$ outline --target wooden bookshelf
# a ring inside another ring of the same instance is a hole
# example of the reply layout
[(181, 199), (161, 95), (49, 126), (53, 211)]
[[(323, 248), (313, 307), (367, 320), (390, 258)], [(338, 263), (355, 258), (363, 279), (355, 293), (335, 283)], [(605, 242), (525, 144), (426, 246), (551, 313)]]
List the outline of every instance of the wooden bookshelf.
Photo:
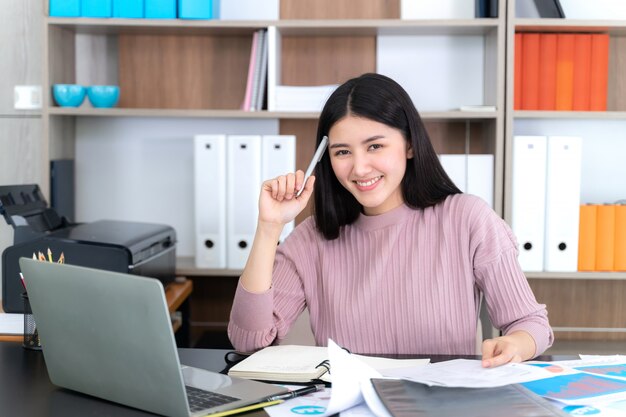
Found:
[[(574, 123), (619, 123), (626, 122), (626, 21), (617, 20), (543, 19), (515, 17), (515, 0), (509, 0), (507, 15), (507, 44), (505, 157), (504, 184), (504, 217), (510, 224), (512, 217), (512, 148), (514, 134), (556, 135), (549, 124), (566, 121)], [(514, 82), (514, 36), (516, 32), (563, 33), (605, 33), (610, 35), (609, 68), (609, 79), (607, 111), (540, 111), (514, 110), (513, 102)], [(602, 341), (618, 344), (626, 339), (626, 320), (624, 298), (626, 287), (626, 272), (525, 272), (539, 302), (547, 304), (550, 321), (555, 330), (557, 344), (572, 349), (576, 346), (595, 346)], [(521, 125), (527, 130), (520, 131), (515, 128)], [(589, 142), (592, 147), (594, 138), (589, 138)], [(549, 130), (542, 134), (541, 128)], [(606, 162), (598, 161), (600, 165)]]
[[(484, 103), (466, 103), (495, 105), (496, 110), (487, 112), (465, 112), (454, 110), (420, 112), (436, 150), (440, 153), (488, 153), (494, 155), (494, 209), (502, 214), (504, 157), (505, 49), (506, 42), (505, 19), (506, 2), (501, 0), (499, 19), (440, 19), (400, 20), (400, 0), (364, 0), (355, 8), (353, 0), (320, 0), (313, 3), (296, 0), (281, 0), (280, 19), (273, 21), (224, 21), (220, 20), (44, 18), (44, 127), (41, 166), (46, 167), (50, 159), (76, 157), (77, 128), (93, 121), (115, 124), (121, 120), (150, 119), (179, 124), (204, 120), (220, 120), (233, 125), (276, 120), (278, 134), (292, 134), (297, 136), (296, 168), (305, 169), (314, 150), (318, 112), (240, 111), (240, 104), (244, 95), (252, 35), (258, 29), (274, 27), (280, 38), (279, 60), (275, 63), (280, 69), (279, 85), (310, 85), (337, 84), (366, 72), (376, 72), (377, 35), (482, 37), (484, 51)], [(195, 336), (204, 329), (225, 328), (239, 270), (197, 269), (191, 256), (182, 256), (177, 261), (177, 273), (194, 279), (193, 321)], [(96, 109), (86, 105), (79, 108), (61, 108), (53, 105), (49, 87), (56, 83), (71, 83), (82, 77), (90, 84), (120, 84), (121, 94), (119, 106), (111, 109)], [(49, 195), (48, 169), (43, 169), (41, 184), (45, 195)], [(309, 207), (295, 221), (300, 222), (311, 213)]]

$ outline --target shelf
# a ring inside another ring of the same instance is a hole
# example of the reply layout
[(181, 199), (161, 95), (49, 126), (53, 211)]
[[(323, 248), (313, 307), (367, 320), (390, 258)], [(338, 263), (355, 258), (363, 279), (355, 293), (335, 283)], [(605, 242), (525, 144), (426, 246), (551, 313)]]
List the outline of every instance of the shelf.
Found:
[(552, 347), (547, 350), (545, 354), (598, 354), (602, 355), (615, 354), (623, 354), (626, 352), (625, 347), (625, 342), (621, 340), (559, 340), (558, 335)]
[[(319, 119), (320, 112), (293, 112), (281, 111), (277, 112), (263, 111), (219, 110), (173, 109), (115, 108), (97, 108), (49, 107), (47, 110), (48, 114), (58, 116), (107, 117), (147, 117), (170, 118), (232, 118), (255, 119)], [(469, 119), (488, 120), (497, 118), (497, 112), (487, 112), (444, 111), (440, 112), (422, 112), (421, 117), (425, 120), (462, 120)]]
[(533, 32), (537, 31), (546, 32), (581, 32), (604, 33), (620, 36), (626, 35), (626, 21), (622, 20), (597, 20), (551, 19), (538, 19), (518, 18), (514, 21), (515, 27), (515, 31), (520, 32)]
[(626, 272), (524, 272), (524, 273), (528, 279), (553, 279), (586, 280), (626, 280)]
[(170, 118), (232, 118), (255, 119), (315, 119), (319, 117), (319, 113), (315, 112), (280, 112), (258, 111), (226, 110), (207, 110), (185, 109), (157, 109), (135, 108), (87, 108), (51, 107), (47, 110), (50, 115), (64, 116), (103, 117), (147, 117)]
[(514, 118), (525, 119), (574, 119), (583, 120), (587, 119), (606, 120), (626, 120), (626, 112), (622, 111), (543, 111), (521, 110), (516, 110), (513, 115)]
[(376, 19), (345, 19), (256, 21), (193, 20), (171, 19), (61, 18), (47, 17), (47, 25), (84, 34), (175, 34), (250, 35), (257, 29), (275, 26), (285, 35), (313, 36), (327, 36), (348, 35), (353, 36), (398, 35), (486, 35), (498, 27), (498, 19), (444, 19), (426, 20)]
[(243, 271), (242, 270), (224, 269), (211, 269), (197, 268), (195, 265), (195, 261), (193, 257), (177, 257), (176, 275), (183, 276), (216, 276), (239, 277)]

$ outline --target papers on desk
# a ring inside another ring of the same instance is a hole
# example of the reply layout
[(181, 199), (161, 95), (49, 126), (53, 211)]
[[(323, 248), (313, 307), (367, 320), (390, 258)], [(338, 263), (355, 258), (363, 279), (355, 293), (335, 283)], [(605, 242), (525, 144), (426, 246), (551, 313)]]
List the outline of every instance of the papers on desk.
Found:
[(584, 359), (571, 361), (539, 362), (533, 362), (534, 366), (540, 367), (549, 371), (552, 375), (547, 378), (522, 384), (531, 391), (546, 398), (568, 405), (620, 408), (626, 412), (626, 356), (616, 355), (608, 356), (588, 357)]
[[(293, 399), (264, 410), (272, 417), (285, 417), (306, 414), (314, 414), (323, 417), (339, 413), (344, 417), (366, 417), (370, 416), (389, 417), (389, 414), (373, 390), (370, 379), (383, 377), (387, 370), (405, 362), (381, 358), (366, 358), (377, 366), (381, 366), (382, 371), (378, 371), (371, 366), (362, 361), (363, 357), (358, 355), (353, 355), (342, 349), (331, 340), (328, 342), (328, 356), (332, 373), (332, 390), (321, 391), (305, 396)], [(428, 359), (417, 362), (424, 364), (428, 363)]]
[(266, 409), (270, 417), (286, 417), (298, 414), (314, 414), (324, 417), (339, 413), (344, 417), (390, 417), (389, 412), (381, 402), (372, 385), (371, 378), (387, 377), (405, 379), (429, 385), (448, 387), (488, 388), (518, 383), (529, 390), (549, 400), (558, 408), (573, 415), (593, 415), (599, 417), (626, 416), (626, 356), (586, 357), (582, 360), (551, 362), (529, 362), (521, 364), (510, 364), (495, 368), (482, 368), (480, 360), (456, 360), (414, 367), (403, 367), (378, 371), (360, 360), (359, 356), (350, 354), (329, 340), (328, 354), (333, 374), (332, 390), (328, 389)]
[(16, 314), (0, 313), (0, 335), (22, 335), (24, 332), (24, 314)]
[(449, 361), (435, 363), (425, 367), (407, 368), (387, 371), (387, 376), (414, 381), (431, 386), (478, 388), (496, 387), (535, 380), (551, 376), (545, 370), (539, 367), (523, 364), (513, 363), (494, 368), (483, 368), (480, 360), (457, 359)]

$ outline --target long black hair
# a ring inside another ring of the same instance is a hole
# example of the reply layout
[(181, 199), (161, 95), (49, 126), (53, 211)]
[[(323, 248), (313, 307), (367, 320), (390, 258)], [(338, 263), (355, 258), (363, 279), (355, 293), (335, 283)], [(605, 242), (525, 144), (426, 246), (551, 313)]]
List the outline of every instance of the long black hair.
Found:
[[(401, 132), (413, 151), (413, 158), (407, 160), (406, 170), (401, 183), (403, 199), (408, 206), (417, 209), (433, 206), (452, 194), (461, 193), (445, 172), (432, 145), (418, 112), (408, 94), (397, 82), (383, 75), (372, 73), (368, 73), (349, 80), (337, 88), (328, 99), (321, 113), (318, 124), (317, 139), (318, 145), (323, 136), (327, 136), (332, 126), (346, 116), (351, 115), (375, 121), (397, 129)], [(318, 230), (329, 240), (336, 239), (339, 235), (341, 226), (353, 223), (362, 211), (362, 206), (351, 193), (342, 186), (334, 174), (328, 152), (326, 152), (315, 170), (316, 181), (314, 191), (314, 214)]]

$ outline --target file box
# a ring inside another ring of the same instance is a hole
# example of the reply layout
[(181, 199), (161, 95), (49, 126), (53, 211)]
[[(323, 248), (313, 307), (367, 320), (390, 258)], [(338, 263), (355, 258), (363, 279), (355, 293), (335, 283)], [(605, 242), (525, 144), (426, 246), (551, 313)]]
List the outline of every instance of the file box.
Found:
[(49, 0), (49, 16), (54, 17), (79, 17), (81, 14), (81, 0)]
[(145, 0), (145, 18), (166, 19), (173, 19), (177, 17), (177, 4), (176, 0)]
[(81, 7), (81, 15), (84, 17), (104, 18), (108, 18), (112, 16), (112, 0), (82, 0)]
[(219, 0), (178, 0), (178, 17), (182, 19), (215, 19), (219, 18)]
[(122, 18), (144, 18), (144, 0), (113, 0), (112, 15), (113, 17)]

